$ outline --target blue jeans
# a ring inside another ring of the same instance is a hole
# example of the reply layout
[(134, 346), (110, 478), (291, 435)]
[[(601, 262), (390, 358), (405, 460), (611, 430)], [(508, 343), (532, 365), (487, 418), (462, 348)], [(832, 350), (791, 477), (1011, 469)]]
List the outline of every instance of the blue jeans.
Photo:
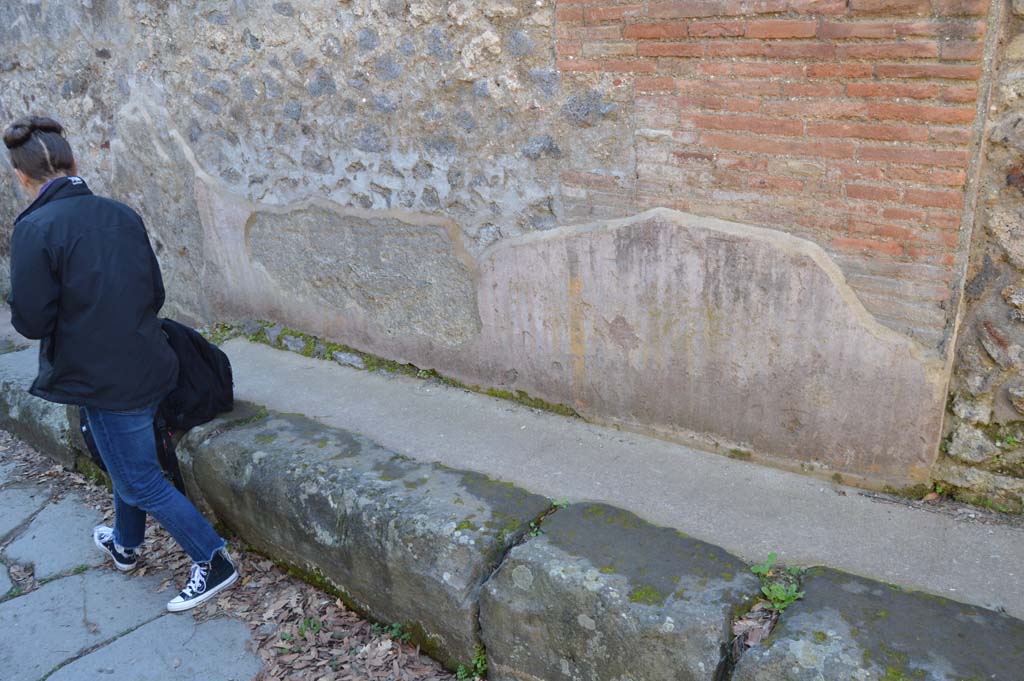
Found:
[(166, 479), (158, 462), (153, 425), (157, 404), (145, 408), (123, 412), (86, 408), (86, 415), (98, 449), (113, 483), (115, 511), (114, 541), (125, 549), (138, 548), (143, 543), (147, 514), (152, 515), (171, 535), (195, 562), (207, 562), (226, 544), (195, 506)]

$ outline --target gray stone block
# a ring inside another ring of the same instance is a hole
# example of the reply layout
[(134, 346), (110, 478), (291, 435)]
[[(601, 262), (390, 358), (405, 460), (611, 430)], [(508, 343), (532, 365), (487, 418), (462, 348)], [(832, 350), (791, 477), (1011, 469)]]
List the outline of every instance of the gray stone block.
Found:
[(46, 455), (52, 457), (69, 468), (74, 468), (75, 452), (71, 439), (72, 429), (69, 423), (67, 407), (42, 400), (29, 394), (28, 390), (37, 374), (37, 349), (31, 349), (0, 355), (0, 427), (13, 433)]
[(37, 681), (60, 664), (72, 659), (91, 647), (131, 630), (163, 613), (169, 595), (155, 593), (160, 581), (158, 577), (128, 577), (112, 571), (90, 571), (51, 582), (32, 592), (0, 604), (0, 664), (5, 681)]
[(45, 487), (32, 485), (13, 487), (0, 491), (0, 541), (4, 538), (38, 511), (46, 504), (50, 497), (50, 490)]
[(497, 574), (485, 585), (481, 598), (481, 628), (489, 659), (490, 679), (498, 681), (641, 679), (648, 681), (706, 680), (715, 675), (733, 611), (751, 601), (760, 585), (743, 562), (719, 548), (688, 537), (672, 529), (654, 526), (627, 512), (601, 504), (577, 504), (556, 512), (543, 524), (543, 534), (513, 549)]
[(788, 608), (765, 645), (748, 650), (736, 665), (733, 681), (808, 681), (824, 679), (890, 680), (897, 679), (943, 681), (950, 679), (1018, 679), (1024, 666), (1024, 622), (1001, 614), (922, 593), (908, 592), (876, 582), (829, 569), (815, 568), (808, 573), (804, 582), (805, 598)]
[(20, 564), (34, 566), (34, 577), (39, 580), (45, 580), (82, 566), (95, 566), (104, 563), (105, 556), (97, 550), (92, 539), (92, 530), (102, 519), (101, 514), (74, 497), (67, 497), (59, 502), (49, 505), (40, 512), (14, 542), (3, 551), (8, 559)]
[(246, 541), (275, 558), (295, 565), (343, 591), (356, 607), (378, 621), (405, 623), (430, 653), (449, 665), (471, 660), (477, 641), (478, 591), (508, 549), (528, 530), (529, 523), (551, 506), (549, 500), (481, 475), (415, 462), (346, 431), (330, 428), (298, 415), (261, 414), (242, 404), (235, 413), (194, 430), (178, 447), (190, 481), (203, 503)]
[(262, 667), (259, 657), (245, 647), (251, 638), (248, 627), (240, 621), (219, 619), (197, 624), (192, 617), (168, 615), (149, 623), (106, 646), (65, 666), (49, 677), (50, 681), (80, 681), (109, 678), (136, 681), (195, 681), (199, 680), (240, 681), (254, 679)]
[(10, 591), (13, 586), (13, 584), (10, 578), (7, 567), (4, 565), (0, 565), (0, 599)]

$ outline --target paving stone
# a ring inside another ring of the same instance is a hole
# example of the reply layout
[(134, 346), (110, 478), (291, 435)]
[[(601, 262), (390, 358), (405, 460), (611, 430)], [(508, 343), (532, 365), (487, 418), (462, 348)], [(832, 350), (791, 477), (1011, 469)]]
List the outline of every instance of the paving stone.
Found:
[(472, 660), (477, 642), (477, 601), (480, 588), (510, 546), (528, 531), (530, 522), (550, 507), (550, 500), (478, 474), (415, 462), (347, 431), (331, 428), (301, 416), (261, 413), (244, 404), (234, 413), (193, 430), (177, 449), (193, 498), (203, 497), (216, 516), (248, 543), (341, 589), (356, 607), (381, 622), (402, 622), (434, 656), (451, 665)]
[(46, 507), (3, 553), (9, 559), (23, 565), (34, 564), (35, 579), (44, 580), (84, 565), (89, 566), (103, 564), (104, 556), (95, 547), (92, 540), (92, 529), (102, 520), (100, 513), (87, 506), (77, 497), (70, 496)]
[(4, 485), (11, 481), (16, 470), (16, 463), (8, 461), (0, 461), (0, 485)]
[(497, 574), (485, 585), (481, 595), (481, 625), (492, 681), (553, 681), (642, 679), (646, 681), (705, 681), (715, 675), (733, 611), (751, 601), (760, 586), (746, 564), (718, 547), (681, 535), (675, 529), (654, 526), (625, 511), (601, 504), (576, 504), (556, 512), (545, 521), (542, 534), (513, 549)]
[(113, 571), (97, 570), (67, 577), (48, 583), (37, 590), (0, 604), (0, 667), (5, 681), (37, 681), (60, 664), (77, 656), (87, 649), (133, 629), (164, 613), (170, 593), (155, 593), (160, 581), (157, 576), (129, 577)]
[(750, 649), (737, 663), (733, 681), (815, 681), (823, 679), (854, 679), (860, 681), (945, 681), (949, 679), (1020, 679), (1024, 663), (1024, 622), (992, 611), (917, 592), (908, 592), (870, 580), (829, 569), (817, 568), (808, 572), (804, 584), (805, 598), (788, 608), (765, 646)]
[(167, 615), (147, 624), (104, 647), (62, 668), (50, 677), (48, 681), (92, 681), (96, 679), (129, 679), (133, 681), (248, 681), (255, 678), (262, 667), (259, 658), (246, 647), (251, 638), (248, 627), (242, 621), (219, 619), (197, 624), (190, 615)]
[(13, 487), (0, 491), (0, 538), (4, 538), (17, 527), (26, 521), (50, 499), (50, 490), (46, 487), (34, 485)]
[(13, 584), (9, 576), (8, 570), (5, 565), (0, 565), (0, 597), (2, 597), (8, 593), (13, 586)]

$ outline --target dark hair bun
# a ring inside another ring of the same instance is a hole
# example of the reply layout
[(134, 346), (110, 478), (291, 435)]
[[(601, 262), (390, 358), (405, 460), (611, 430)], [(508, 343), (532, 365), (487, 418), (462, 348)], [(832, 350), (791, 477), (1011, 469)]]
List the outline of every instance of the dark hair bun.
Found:
[(15, 149), (26, 143), (31, 137), (34, 132), (53, 133), (63, 136), (65, 129), (56, 121), (48, 117), (31, 116), (18, 119), (8, 126), (3, 135), (4, 144), (9, 149)]

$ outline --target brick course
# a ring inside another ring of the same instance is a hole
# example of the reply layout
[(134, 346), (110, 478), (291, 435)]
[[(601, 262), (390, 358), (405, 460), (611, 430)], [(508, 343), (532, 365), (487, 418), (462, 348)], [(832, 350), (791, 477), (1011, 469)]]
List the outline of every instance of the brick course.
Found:
[[(902, 329), (931, 344), (940, 338), (945, 314), (938, 309), (933, 285), (914, 287), (922, 273), (951, 282), (980, 79), (988, 2), (977, 0), (661, 0), (625, 3), (606, 0), (557, 0), (559, 67), (593, 77), (614, 73), (635, 104), (635, 127), (663, 132), (637, 152), (635, 187), (618, 187), (624, 206), (639, 208), (661, 205), (778, 228), (812, 239), (841, 259), (845, 271), (875, 280), (896, 281), (891, 298), (877, 292), (863, 300), (881, 318), (894, 318), (909, 305), (928, 308)], [(586, 190), (586, 186), (563, 175), (567, 188)], [(606, 203), (617, 188), (602, 187), (600, 200)]]

